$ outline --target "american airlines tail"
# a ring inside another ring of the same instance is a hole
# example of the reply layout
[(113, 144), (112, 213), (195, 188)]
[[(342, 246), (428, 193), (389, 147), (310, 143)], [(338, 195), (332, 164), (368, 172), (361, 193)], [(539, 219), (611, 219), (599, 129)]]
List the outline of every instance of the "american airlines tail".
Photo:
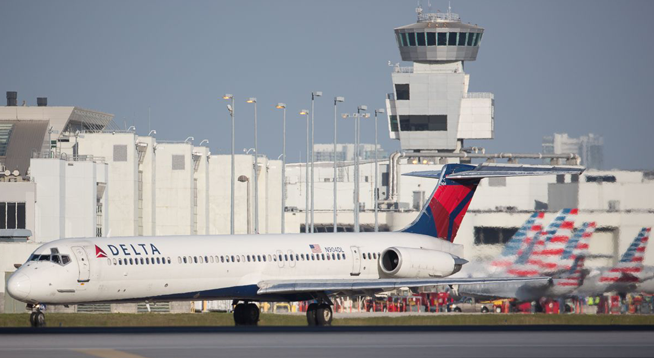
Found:
[(513, 264), (526, 244), (528, 244), (527, 240), (530, 240), (534, 238), (536, 234), (542, 230), (542, 221), (544, 217), (544, 212), (537, 212), (532, 214), (529, 218), (523, 225), (505, 245), (501, 253), (491, 262), (490, 266), (493, 268), (505, 268)]
[(643, 268), (643, 260), (647, 245), (651, 228), (642, 228), (637, 236), (627, 250), (622, 256), (619, 262), (613, 268), (603, 272), (599, 279), (599, 283), (635, 283), (640, 281), (640, 275)]

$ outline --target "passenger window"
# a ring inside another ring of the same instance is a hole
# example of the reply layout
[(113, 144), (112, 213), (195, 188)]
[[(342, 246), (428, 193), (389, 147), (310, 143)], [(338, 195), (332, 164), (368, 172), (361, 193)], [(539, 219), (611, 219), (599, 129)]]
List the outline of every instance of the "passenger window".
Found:
[[(271, 261), (271, 256), (272, 255), (268, 254), (268, 261)], [(264, 260), (265, 262), (265, 259)]]
[(134, 263), (132, 258), (130, 258), (129, 261), (130, 265), (134, 265)]
[(425, 35), (427, 35), (427, 45), (430, 46), (435, 46), (436, 44), (436, 33), (432, 32), (429, 32)]
[(235, 262), (235, 259), (233, 255), (231, 257), (231, 262)]
[(323, 262), (325, 259), (325, 254), (321, 254)]
[(346, 258), (345, 254), (343, 252), (342, 257), (344, 261)]
[(299, 256), (297, 253), (295, 256), (296, 261), (299, 261)]
[[(116, 265), (117, 263), (116, 259), (114, 257), (113, 262), (113, 264)], [(63, 262), (63, 258), (62, 256), (62, 260)]]
[(438, 33), (438, 46), (446, 46), (447, 44), (447, 33), (441, 32), (443, 33)]
[(209, 263), (208, 257), (206, 255), (204, 258), (204, 262), (207, 263)]
[(335, 254), (333, 252), (332, 254), (332, 259), (335, 260), (336, 260)]
[(198, 260), (196, 256), (194, 256), (193, 259), (194, 259), (194, 263), (198, 263)]
[[(257, 255), (257, 261), (260, 262), (262, 261), (261, 256), (262, 255)], [(265, 255), (264, 257), (264, 262), (265, 260)]]
[(275, 255), (273, 255), (273, 262), (276, 262), (277, 260), (277, 256)]
[(122, 265), (122, 259), (119, 258), (118, 260), (118, 264), (121, 265)]
[(373, 259), (377, 259), (377, 254), (375, 253), (373, 253)]
[(140, 258), (140, 264), (143, 265), (144, 263), (144, 259), (142, 258)]
[(209, 256), (210, 262), (210, 263), (214, 263), (214, 259), (212, 255), (210, 258)]
[(151, 263), (149, 262), (149, 258), (146, 258), (145, 260), (146, 264), (147, 264)]
[(215, 262), (218, 263), (219, 262), (218, 259), (219, 261), (217, 254), (215, 257)]
[(311, 254), (311, 260), (314, 261), (315, 261), (315, 257), (314, 254)]
[(339, 252), (337, 255), (337, 259), (340, 260), (341, 260), (341, 255)]
[(250, 255), (247, 255), (247, 261), (250, 262)]
[(288, 261), (288, 255), (285, 254), (284, 257), (284, 261)]
[(170, 264), (171, 262), (171, 261), (170, 257), (167, 257), (167, 263)]
[(185, 263), (187, 263), (187, 259), (185, 256), (183, 259), (184, 264)]
[(304, 254), (300, 254), (301, 261), (302, 259), (304, 262)]
[(240, 263), (241, 261), (241, 257), (237, 255), (236, 258), (237, 262)]

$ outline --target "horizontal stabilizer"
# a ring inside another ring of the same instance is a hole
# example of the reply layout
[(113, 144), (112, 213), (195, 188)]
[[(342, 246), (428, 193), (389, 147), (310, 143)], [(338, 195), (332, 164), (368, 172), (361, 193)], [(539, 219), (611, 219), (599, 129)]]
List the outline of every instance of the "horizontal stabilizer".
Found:
[(259, 289), (257, 293), (260, 295), (267, 294), (290, 294), (304, 292), (344, 292), (348, 293), (363, 292), (384, 292), (406, 287), (410, 288), (436, 286), (441, 285), (461, 285), (509, 282), (540, 283), (547, 284), (551, 281), (549, 277), (513, 278), (508, 277), (504, 278), (437, 278), (415, 279), (375, 279), (367, 280), (363, 279), (349, 280), (334, 280), (326, 279), (306, 280), (284, 281), (263, 281), (258, 284)]
[[(478, 179), (494, 177), (534, 176), (543, 175), (581, 174), (586, 169), (581, 166), (557, 166), (535, 165), (505, 164), (483, 163), (470, 170), (463, 171), (459, 171), (446, 175), (446, 178), (452, 180)], [(438, 179), (441, 177), (441, 171), (421, 171), (403, 174), (409, 176)]]

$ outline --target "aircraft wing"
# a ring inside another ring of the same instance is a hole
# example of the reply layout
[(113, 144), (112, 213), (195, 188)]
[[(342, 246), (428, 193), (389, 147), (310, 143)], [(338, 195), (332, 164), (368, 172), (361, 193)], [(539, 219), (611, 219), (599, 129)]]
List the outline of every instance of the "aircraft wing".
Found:
[(545, 283), (549, 281), (550, 277), (512, 278), (507, 277), (505, 278), (442, 278), (408, 279), (404, 278), (394, 279), (352, 279), (348, 280), (330, 279), (301, 280), (287, 281), (262, 281), (257, 284), (259, 288), (257, 292), (259, 295), (272, 294), (286, 294), (316, 292), (335, 293), (341, 292), (343, 293), (366, 292), (364, 293), (390, 291), (404, 287), (413, 288), (434, 286), (441, 285), (464, 285), (509, 282), (538, 283)]

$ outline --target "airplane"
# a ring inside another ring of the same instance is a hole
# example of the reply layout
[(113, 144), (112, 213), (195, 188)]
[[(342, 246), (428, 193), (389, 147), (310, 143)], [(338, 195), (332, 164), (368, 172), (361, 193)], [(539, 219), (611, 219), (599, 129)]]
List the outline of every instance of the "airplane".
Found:
[[(553, 278), (549, 281), (531, 282), (507, 282), (467, 285), (457, 289), (456, 294), (460, 296), (469, 296), (484, 299), (516, 299), (520, 301), (536, 301), (543, 297), (554, 298), (569, 295), (583, 283), (585, 259), (588, 255), (588, 241), (591, 237), (595, 227), (595, 223), (584, 223), (570, 239), (568, 235), (571, 221), (568, 217), (571, 213), (576, 216), (576, 209), (563, 209), (544, 231), (539, 232), (534, 236), (525, 238), (527, 244), (513, 264), (505, 268), (505, 271), (495, 274), (516, 277), (526, 277), (549, 276)], [(554, 252), (560, 255), (555, 257), (560, 263), (552, 267), (551, 262), (547, 257)], [(533, 255), (538, 252), (542, 255), (534, 260)], [(566, 246), (559, 248), (562, 242)]]
[(545, 166), (483, 163), (479, 165), (447, 164), (439, 171), (412, 172), (404, 175), (437, 179), (436, 187), (415, 220), (404, 229), (394, 232), (300, 234), (178, 236), (158, 237), (105, 237), (61, 239), (41, 245), (7, 281), (7, 291), (11, 297), (26, 303), (31, 310), (30, 325), (37, 327), (45, 325), (44, 304), (116, 303), (139, 302), (215, 300), (233, 299), (235, 325), (256, 325), (259, 320), (259, 307), (253, 302), (316, 301), (308, 306), (306, 317), (309, 325), (330, 325), (332, 320), (332, 297), (370, 295), (406, 287), (413, 289), (454, 284), (460, 285), (496, 282), (531, 282), (548, 281), (546, 277), (451, 278), (467, 261), (462, 258), (462, 246), (453, 242), (478, 185), (482, 178), (494, 177), (579, 174), (585, 169), (577, 166)]
[(642, 282), (653, 276), (644, 277), (643, 272), (644, 267), (643, 262), (651, 228), (643, 227), (616, 265), (612, 267), (605, 267), (592, 270), (585, 279), (582, 286), (575, 290), (575, 294), (589, 296), (600, 295), (606, 292), (616, 292), (622, 295), (632, 292), (637, 291)]

